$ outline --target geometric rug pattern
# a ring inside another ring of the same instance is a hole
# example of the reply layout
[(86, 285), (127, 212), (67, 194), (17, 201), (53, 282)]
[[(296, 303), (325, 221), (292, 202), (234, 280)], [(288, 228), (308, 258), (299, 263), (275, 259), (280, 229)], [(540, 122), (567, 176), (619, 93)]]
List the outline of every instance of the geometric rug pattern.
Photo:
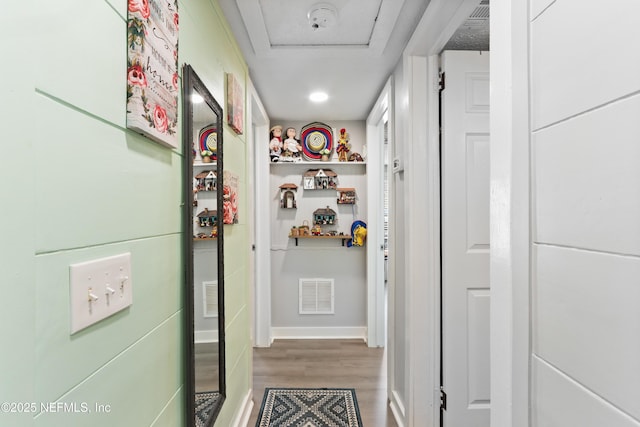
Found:
[(200, 393), (196, 393), (195, 412), (195, 419), (196, 427), (205, 427), (210, 414), (221, 394), (217, 392), (202, 392)]
[(354, 389), (318, 388), (266, 388), (256, 427), (362, 427), (362, 423)]

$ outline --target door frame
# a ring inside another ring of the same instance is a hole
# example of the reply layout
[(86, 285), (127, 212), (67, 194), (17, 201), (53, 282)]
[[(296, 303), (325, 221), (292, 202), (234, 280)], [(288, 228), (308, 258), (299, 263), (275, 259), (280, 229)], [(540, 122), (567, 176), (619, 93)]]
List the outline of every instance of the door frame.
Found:
[(430, 427), (440, 426), (440, 276), (440, 164), (439, 141), (439, 54), (456, 30), (479, 4), (481, 0), (431, 0), (403, 54), (404, 95), (409, 104), (404, 137), (406, 141), (405, 166), (406, 193), (410, 195), (425, 194), (424, 198), (413, 197), (407, 204), (407, 230), (412, 230), (406, 237), (405, 247), (410, 259), (406, 272), (406, 279), (409, 284), (422, 284), (407, 286), (408, 310), (406, 321), (409, 345), (407, 352), (408, 379), (407, 402), (408, 412), (397, 424), (408, 427), (426, 424)]
[[(492, 248), (490, 257), (491, 279), (491, 421), (492, 427), (527, 427), (530, 419), (529, 406), (531, 333), (530, 328), (530, 192), (530, 104), (529, 49), (530, 6), (528, 2), (497, 2), (491, 6), (490, 117), (491, 146), (490, 151), (491, 172), (490, 237)], [(431, 154), (437, 141), (434, 103), (438, 92), (434, 56), (438, 55), (453, 32), (477, 5), (479, 0), (431, 0), (403, 55), (405, 83), (402, 94), (410, 100), (408, 123), (401, 131), (411, 147), (425, 143)], [(430, 322), (425, 313), (433, 312), (439, 313), (439, 257), (435, 255), (436, 241), (427, 234), (415, 235), (415, 239), (424, 239), (422, 249), (426, 246), (428, 263), (436, 269), (428, 272), (424, 257), (408, 266), (407, 281), (419, 278), (424, 285), (419, 291), (424, 295), (409, 295), (411, 307), (407, 320), (412, 346), (409, 352), (410, 379), (408, 400), (409, 414), (398, 424), (410, 426), (428, 422), (427, 426), (439, 426), (439, 385), (439, 320)], [(406, 208), (433, 228), (433, 224), (439, 224), (439, 184), (427, 162), (433, 159), (422, 152), (423, 157), (407, 156), (406, 168), (430, 169), (431, 180), (414, 173), (408, 185), (420, 185), (420, 192), (429, 196), (426, 206), (412, 200)], [(429, 124), (426, 130), (421, 128), (426, 116)], [(406, 247), (410, 250), (416, 245), (409, 242)]]
[(530, 122), (531, 88), (529, 69), (530, 41), (529, 36), (531, 5), (526, 2), (494, 2), (491, 6), (490, 30), (491, 34), (490, 87), (490, 130), (491, 136), (490, 157), (491, 171), (490, 230), (491, 252), (490, 260), (491, 286), (491, 427), (528, 427), (530, 418), (530, 378), (531, 332), (530, 311), (531, 261), (530, 257), (531, 237), (531, 128)]
[(386, 305), (384, 275), (384, 221), (382, 208), (384, 197), (384, 125), (383, 121), (386, 116), (388, 120), (388, 134), (392, 136), (393, 122), (393, 104), (392, 79), (389, 78), (379, 96), (366, 121), (367, 160), (367, 215), (368, 219), (367, 242), (367, 341), (368, 347), (384, 347), (386, 343), (385, 319)]
[[(255, 261), (255, 267), (251, 283), (253, 284), (252, 315), (253, 345), (257, 347), (269, 347), (272, 341), (271, 320), (271, 269), (270, 252), (271, 242), (269, 216), (257, 214), (257, 209), (253, 209), (252, 217), (255, 225), (252, 236), (254, 249), (250, 255)], [(256, 90), (252, 82), (248, 80), (250, 104), (250, 118), (252, 133), (247, 143), (252, 147), (248, 150), (253, 159), (251, 171), (253, 191), (253, 202), (254, 207), (269, 205), (269, 165), (264, 156), (265, 148), (264, 144), (265, 136), (269, 134), (269, 118)]]

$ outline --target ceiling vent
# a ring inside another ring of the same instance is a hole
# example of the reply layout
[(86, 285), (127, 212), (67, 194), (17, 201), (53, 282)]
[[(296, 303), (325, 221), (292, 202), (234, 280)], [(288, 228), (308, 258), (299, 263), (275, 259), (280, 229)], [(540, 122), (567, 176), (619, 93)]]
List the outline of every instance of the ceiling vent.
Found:
[(327, 3), (320, 3), (311, 7), (307, 15), (311, 27), (314, 31), (336, 26), (338, 18), (338, 12), (335, 6)]

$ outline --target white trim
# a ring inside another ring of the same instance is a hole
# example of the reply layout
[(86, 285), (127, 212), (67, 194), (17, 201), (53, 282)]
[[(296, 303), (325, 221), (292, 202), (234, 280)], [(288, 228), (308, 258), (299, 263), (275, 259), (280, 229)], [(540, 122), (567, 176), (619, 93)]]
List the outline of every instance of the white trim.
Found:
[[(268, 216), (255, 214), (255, 250), (252, 254), (255, 258), (255, 275), (254, 286), (252, 290), (254, 307), (253, 314), (254, 345), (258, 347), (269, 347), (272, 341), (271, 330), (271, 257), (270, 249), (271, 245), (271, 228)], [(253, 145), (254, 168), (254, 203), (257, 211), (263, 211), (264, 207), (269, 206), (270, 200), (269, 177), (269, 163), (266, 158), (264, 147), (264, 136), (269, 134), (269, 118), (252, 83), (250, 82), (249, 86), (251, 98), (251, 119), (254, 132), (252, 141), (248, 142)]]
[(231, 423), (231, 427), (247, 427), (249, 422), (253, 406), (254, 406), (252, 389), (250, 389), (245, 396), (241, 405), (235, 415)]
[(411, 197), (409, 203), (406, 229), (412, 231), (406, 237), (407, 243), (406, 252), (410, 257), (406, 280), (411, 286), (407, 286), (407, 302), (409, 317), (407, 321), (407, 332), (410, 345), (408, 353), (408, 401), (407, 422), (411, 425), (426, 421), (437, 425), (439, 414), (432, 390), (439, 385), (437, 373), (439, 369), (437, 345), (439, 305), (437, 297), (439, 285), (439, 193), (438, 96), (437, 86), (438, 66), (437, 57), (408, 57), (405, 63), (409, 86), (409, 143), (406, 148), (406, 164), (405, 177), (408, 195), (424, 194), (424, 197)]
[(201, 343), (213, 343), (218, 342), (218, 330), (206, 330), (204, 331), (194, 331), (194, 343), (198, 344)]
[(367, 161), (367, 215), (368, 219), (367, 234), (367, 321), (368, 332), (367, 341), (370, 347), (385, 347), (385, 300), (384, 277), (384, 221), (382, 208), (384, 195), (384, 167), (383, 150), (384, 146), (383, 135), (383, 119), (387, 113), (389, 124), (388, 134), (393, 135), (392, 80), (390, 77), (385, 85), (379, 97), (366, 120), (366, 138), (368, 150)]
[(432, 0), (429, 4), (423, 16), (406, 47), (404, 53), (406, 55), (428, 56), (433, 55), (439, 55), (443, 48), (454, 33), (478, 5), (481, 0)]
[(396, 392), (392, 392), (389, 405), (393, 415), (398, 427), (404, 427), (403, 419), (405, 419), (405, 408)]
[(367, 332), (367, 327), (272, 327), (272, 333), (273, 339), (357, 339), (361, 339), (366, 342)]
[(491, 251), (490, 260), (491, 282), (491, 427), (525, 427), (529, 425), (530, 352), (530, 215), (530, 150), (529, 39), (529, 2), (495, 2), (491, 9), (491, 57), (490, 64), (491, 82), (490, 115), (491, 119), (490, 174), (491, 189), (490, 214), (490, 231)]

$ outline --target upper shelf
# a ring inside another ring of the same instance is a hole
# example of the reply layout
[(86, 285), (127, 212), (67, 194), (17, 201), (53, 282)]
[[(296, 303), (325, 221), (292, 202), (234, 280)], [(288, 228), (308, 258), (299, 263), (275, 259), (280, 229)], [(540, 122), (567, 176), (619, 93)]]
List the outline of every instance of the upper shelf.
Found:
[(339, 165), (359, 165), (366, 166), (366, 162), (351, 162), (329, 161), (302, 161), (298, 162), (269, 162), (273, 166), (278, 166), (282, 165), (286, 167), (289, 166), (305, 166), (313, 168), (322, 168), (320, 167), (325, 166), (332, 165), (330, 166)]

